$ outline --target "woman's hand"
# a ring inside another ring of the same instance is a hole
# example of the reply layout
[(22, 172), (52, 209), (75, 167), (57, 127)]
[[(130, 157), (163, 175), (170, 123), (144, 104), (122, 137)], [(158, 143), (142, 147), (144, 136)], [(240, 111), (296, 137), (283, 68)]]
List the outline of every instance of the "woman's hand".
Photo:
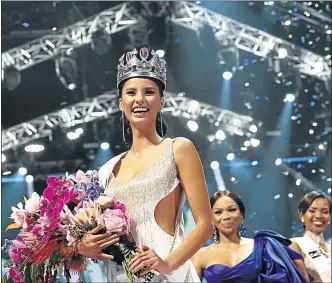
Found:
[(171, 272), (172, 270), (171, 266), (165, 261), (160, 258), (155, 252), (156, 251), (150, 250), (148, 246), (143, 246), (142, 250), (143, 250), (140, 254), (136, 255), (129, 263), (130, 269), (129, 267), (129, 271), (135, 273), (141, 270), (140, 275), (142, 276), (148, 273), (149, 271), (154, 270), (162, 274), (167, 274)]
[(111, 234), (112, 233), (107, 233), (95, 235), (97, 233), (103, 228), (99, 226), (89, 232), (82, 240), (78, 242), (76, 247), (78, 254), (81, 254), (92, 259), (99, 260), (113, 260), (114, 257), (112, 255), (108, 255), (102, 252), (102, 250), (112, 245), (113, 245), (119, 241), (119, 233)]

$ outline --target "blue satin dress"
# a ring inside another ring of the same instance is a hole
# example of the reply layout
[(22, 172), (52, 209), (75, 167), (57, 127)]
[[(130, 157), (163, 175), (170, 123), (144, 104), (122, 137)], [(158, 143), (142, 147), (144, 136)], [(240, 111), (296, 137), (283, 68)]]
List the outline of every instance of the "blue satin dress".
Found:
[(206, 268), (203, 273), (203, 276), (208, 283), (272, 283), (297, 283), (308, 282), (296, 267), (292, 260), (303, 259), (302, 256), (297, 253), (287, 246), (291, 244), (290, 240), (275, 232), (266, 230), (254, 232), (254, 245), (253, 252), (245, 259), (233, 267), (229, 267), (222, 264), (214, 264)]

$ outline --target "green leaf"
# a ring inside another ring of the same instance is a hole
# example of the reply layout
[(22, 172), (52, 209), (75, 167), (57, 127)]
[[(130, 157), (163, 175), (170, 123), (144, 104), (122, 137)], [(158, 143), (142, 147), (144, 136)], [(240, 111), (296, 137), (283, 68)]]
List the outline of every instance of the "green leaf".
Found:
[(37, 282), (38, 280), (39, 272), (40, 274), (41, 265), (32, 265), (31, 268), (31, 276), (32, 282)]

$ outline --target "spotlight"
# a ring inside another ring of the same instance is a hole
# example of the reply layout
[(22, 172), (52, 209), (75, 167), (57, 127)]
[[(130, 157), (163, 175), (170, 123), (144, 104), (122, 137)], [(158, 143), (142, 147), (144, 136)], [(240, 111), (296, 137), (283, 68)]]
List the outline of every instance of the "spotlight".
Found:
[(328, 188), (328, 189), (327, 191), (330, 195), (332, 191), (331, 188)]
[(255, 125), (251, 125), (249, 128), (250, 131), (254, 133), (258, 132), (257, 131), (257, 126)]
[(83, 134), (84, 130), (82, 128), (78, 128), (75, 130), (75, 134), (76, 133), (79, 135)]
[(295, 99), (295, 95), (290, 93), (288, 94), (286, 94), (286, 96), (284, 100), (284, 102), (293, 102)]
[(327, 30), (326, 32), (327, 34), (331, 34), (332, 32), (332, 30)]
[(276, 158), (275, 165), (279, 166), (280, 164), (281, 166), (282, 161), (281, 158), (278, 158), (277, 160)]
[(13, 172), (9, 171), (5, 171), (4, 173), (3, 171), (3, 176), (9, 175)]
[(278, 51), (278, 56), (281, 60), (282, 59), (286, 58), (288, 53), (286, 49), (284, 48), (279, 48)]
[(314, 130), (312, 129), (310, 129), (309, 132), (310, 135), (313, 135), (314, 134)]
[(110, 145), (109, 143), (105, 142), (103, 142), (103, 144), (102, 142), (100, 146), (102, 150), (106, 150), (109, 149)]
[(325, 150), (323, 149), (325, 148), (323, 144), (319, 144), (318, 148), (321, 150)]
[(26, 182), (28, 183), (32, 183), (34, 181), (34, 177), (31, 175), (27, 175), (25, 179)]
[(21, 167), (18, 169), (18, 173), (21, 175), (26, 175), (27, 173), (27, 169), (25, 167)]
[(244, 144), (245, 147), (249, 147), (251, 145), (250, 141), (245, 141)]
[(318, 125), (317, 122), (313, 122), (312, 125), (312, 126), (316, 127)]
[(242, 152), (243, 151), (247, 151), (247, 147), (244, 146), (240, 148)]
[(301, 183), (301, 179), (297, 179), (296, 182), (296, 184), (298, 187)]
[(274, 199), (279, 199), (280, 198), (280, 194), (276, 194), (274, 197)]
[(293, 198), (293, 194), (291, 193), (289, 193), (288, 196), (289, 198)]
[(225, 140), (226, 136), (224, 132), (225, 131), (219, 130), (218, 130), (215, 135), (215, 137), (219, 140)]
[(290, 26), (291, 22), (290, 20), (286, 20), (284, 23), (284, 25), (288, 26), (289, 24)]
[(212, 161), (210, 165), (213, 170), (220, 168), (219, 167), (219, 162), (217, 161)]
[(226, 159), (230, 161), (233, 160), (235, 157), (234, 153), (229, 153), (226, 158), (228, 158)]
[(256, 166), (258, 163), (258, 161), (253, 161), (252, 164), (254, 166)]
[(249, 85), (248, 81), (247, 83), (246, 81), (245, 86), (248, 87)]
[(226, 80), (230, 80), (232, 77), (232, 73), (229, 71), (225, 71), (223, 74), (223, 78)]
[(187, 122), (187, 125), (189, 129), (193, 132), (196, 132), (198, 128), (198, 124), (194, 121), (191, 120)]
[(69, 140), (73, 140), (79, 138), (79, 134), (75, 132), (68, 132), (67, 135), (67, 137)]
[(44, 146), (40, 144), (32, 144), (25, 146), (25, 151), (27, 152), (31, 152), (35, 153), (40, 152), (44, 150)]
[(68, 86), (69, 91), (70, 90), (74, 90), (76, 88), (76, 84), (74, 83), (70, 83)]
[(260, 140), (253, 138), (250, 140), (251, 145), (254, 147), (258, 147), (260, 143)]
[(6, 161), (6, 157), (3, 153), (2, 155), (1, 162), (5, 162)]
[(56, 74), (63, 86), (68, 89), (71, 90), (75, 89), (77, 84), (76, 84), (78, 80), (78, 66), (77, 66), (75, 58), (67, 56), (61, 56), (55, 59), (55, 68)]
[(165, 55), (165, 51), (160, 49), (161, 50), (157, 50), (156, 53), (160, 58), (163, 58)]

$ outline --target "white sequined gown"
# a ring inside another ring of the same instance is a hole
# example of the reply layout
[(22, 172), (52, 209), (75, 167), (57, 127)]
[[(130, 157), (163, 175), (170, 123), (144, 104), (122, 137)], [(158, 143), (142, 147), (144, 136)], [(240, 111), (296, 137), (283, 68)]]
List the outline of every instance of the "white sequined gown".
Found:
[[(173, 139), (165, 139), (162, 143), (167, 143), (164, 151), (147, 167), (137, 175), (127, 184), (122, 183), (113, 176), (113, 168), (125, 153), (123, 153), (113, 158), (101, 167), (99, 174), (100, 179), (105, 187), (107, 185), (107, 194), (113, 196), (120, 201), (124, 203), (131, 218), (131, 233), (138, 246), (148, 245), (152, 249), (163, 259), (164, 259), (175, 249), (180, 245), (184, 238), (184, 230), (183, 209), (185, 201), (185, 196), (183, 191), (176, 219), (175, 232), (174, 237), (163, 231), (155, 220), (154, 214), (157, 204), (174, 190), (179, 184), (173, 150)], [(163, 277), (162, 282), (201, 282), (190, 260), (187, 262), (169, 274)], [(124, 276), (115, 276), (116, 272), (118, 275), (120, 269), (114, 262), (110, 261), (108, 268), (108, 282), (127, 282)]]

